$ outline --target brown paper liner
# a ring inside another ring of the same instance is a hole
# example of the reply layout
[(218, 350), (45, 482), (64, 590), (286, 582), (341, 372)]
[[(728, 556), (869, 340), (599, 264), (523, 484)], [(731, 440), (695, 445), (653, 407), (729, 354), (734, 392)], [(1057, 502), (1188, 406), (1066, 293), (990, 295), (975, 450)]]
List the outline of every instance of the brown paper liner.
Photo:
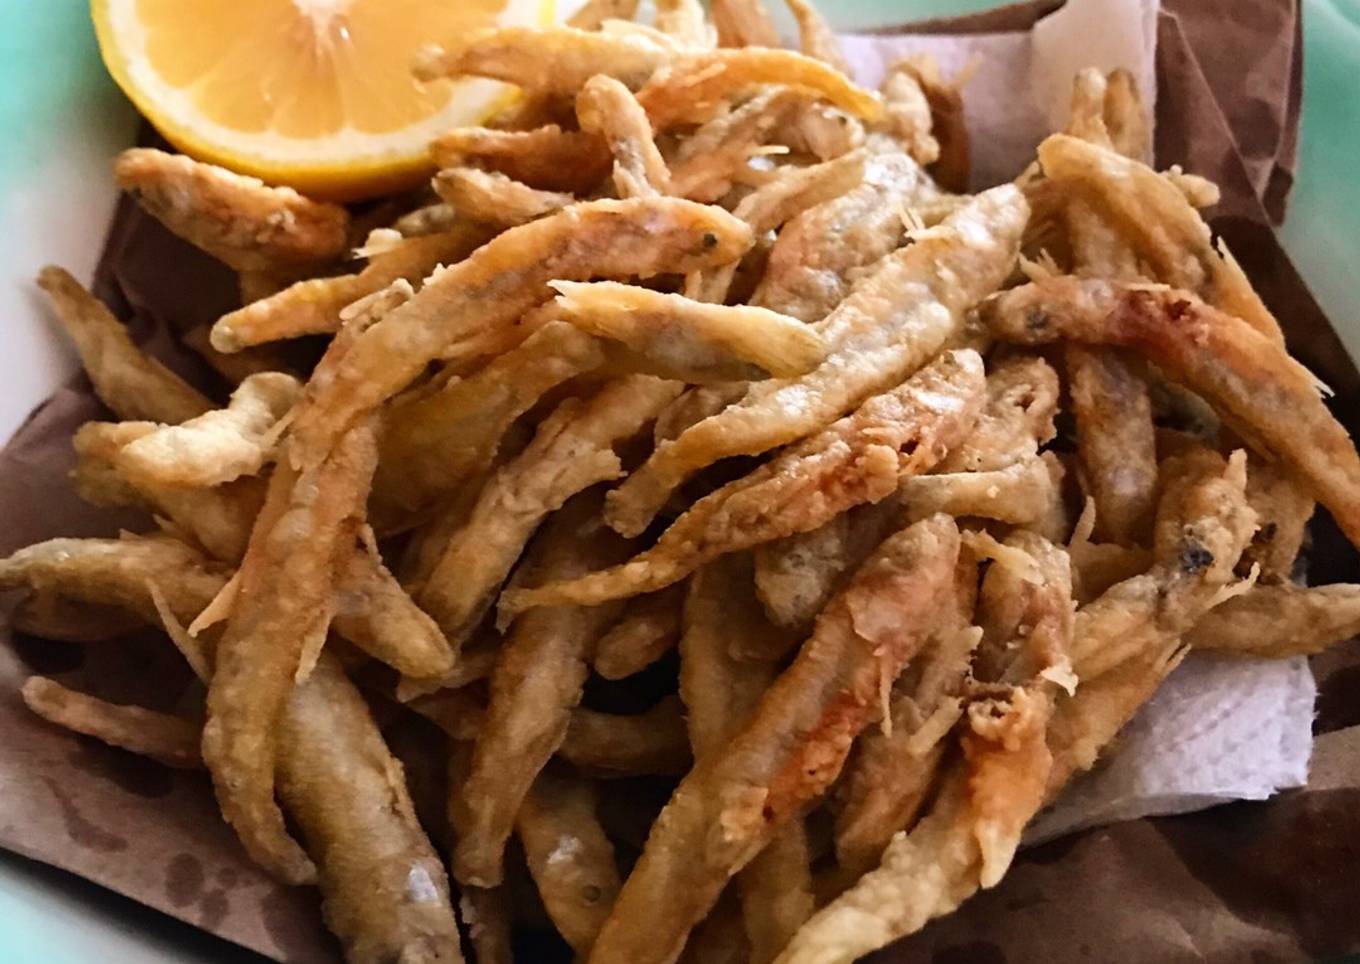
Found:
[[(1001, 964), (1005, 962), (1291, 961), (1321, 959), (1360, 947), (1360, 655), (1353, 644), (1315, 661), (1320, 687), (1317, 752), (1311, 786), (1264, 803), (1237, 803), (1186, 816), (1139, 820), (1074, 836), (1023, 853), (1004, 882), (949, 917), (871, 959), (896, 964)], [(205, 775), (173, 771), (49, 726), (25, 710), (16, 691), (26, 675), (39, 672), (100, 695), (166, 709), (195, 705), (195, 686), (169, 647), (153, 635), (105, 647), (61, 645), (15, 636), (3, 625), (0, 635), (0, 846), (65, 869), (279, 961), (332, 961), (338, 949), (321, 925), (314, 892), (278, 886), (250, 865), (218, 813)], [(1294, 0), (1167, 0), (1159, 25), (1158, 159), (1219, 180), (1225, 195), (1212, 224), (1225, 237), (1287, 330), (1291, 350), (1337, 391), (1334, 408), (1354, 435), (1360, 434), (1360, 375), (1273, 235), (1293, 178), (1301, 85), (1300, 17)], [(173, 334), (210, 322), (236, 301), (232, 274), (176, 239), (125, 201), (119, 206), (96, 277), (96, 289), (170, 365), (222, 397), (226, 391), (196, 358), (176, 346)], [(147, 520), (83, 506), (69, 489), (70, 436), (81, 421), (105, 415), (81, 377), (40, 407), (0, 455), (0, 553), (55, 535), (110, 535), (121, 526), (144, 528)], [(1040, 0), (973, 16), (901, 27), (928, 34), (1023, 30), (1059, 4)], [(1360, 579), (1356, 556), (1325, 519), (1316, 528), (1311, 575), (1320, 582)]]

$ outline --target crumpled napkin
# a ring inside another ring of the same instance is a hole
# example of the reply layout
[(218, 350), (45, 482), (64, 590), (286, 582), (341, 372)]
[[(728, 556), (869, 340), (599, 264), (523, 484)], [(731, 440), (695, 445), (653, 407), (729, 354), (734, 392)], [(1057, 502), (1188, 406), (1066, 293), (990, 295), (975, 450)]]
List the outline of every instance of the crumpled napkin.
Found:
[(1051, 808), (1039, 815), (1026, 833), (1025, 843), (1037, 843), (1084, 828), (1145, 816), (1188, 812), (1239, 799), (1263, 800), (1281, 789), (1305, 785), (1313, 742), (1312, 727), (1316, 685), (1306, 659), (1246, 662), (1193, 654), (1170, 676), (1119, 737), (1113, 750), (1095, 770), (1074, 780)]
[(964, 70), (973, 72), (965, 88), (966, 117), (972, 150), (973, 187), (986, 187), (1012, 179), (1033, 159), (1035, 146), (1049, 133), (1062, 128), (1067, 120), (1073, 74), (1091, 65), (1107, 72), (1120, 66), (1132, 72), (1149, 111), (1156, 102), (1156, 0), (1083, 0), (1071, 2), (1037, 23), (1031, 32), (982, 34), (942, 37), (927, 34), (843, 35), (842, 49), (858, 82), (875, 89), (890, 65), (910, 55), (928, 51), (948, 78)]

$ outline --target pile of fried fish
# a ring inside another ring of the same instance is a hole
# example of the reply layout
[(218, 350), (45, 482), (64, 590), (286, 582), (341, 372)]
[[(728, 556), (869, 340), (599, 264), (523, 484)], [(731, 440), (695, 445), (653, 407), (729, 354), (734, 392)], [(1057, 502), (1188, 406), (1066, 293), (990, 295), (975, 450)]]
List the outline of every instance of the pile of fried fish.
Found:
[[(1287, 354), (1280, 326), (1198, 212), (1217, 201), (1215, 185), (1180, 170), (1154, 170), (1146, 112), (1127, 73), (1076, 77), (1069, 123), (1011, 183), (967, 194), (968, 144), (958, 90), (926, 59), (895, 64), (877, 93), (853, 84), (830, 30), (805, 0), (791, 0), (803, 50), (783, 50), (760, 0), (660, 1), (654, 26), (633, 22), (635, 3), (595, 1), (565, 27), (497, 29), (419, 58), (420, 78), (493, 77), (523, 92), (490, 126), (451, 130), (434, 140), (432, 186), (353, 211), (158, 150), (131, 149), (116, 161), (117, 182), (170, 229), (239, 273), (243, 306), (186, 339), (234, 388), (225, 408), (141, 351), (110, 312), (57, 267), (39, 277), (114, 421), (90, 421), (75, 434), (75, 487), (91, 503), (149, 509), (150, 532), (113, 539), (52, 539), (0, 561), (0, 587), (25, 589), (12, 625), (42, 638), (90, 641), (156, 625), (201, 679), (201, 714), (177, 716), (110, 702), (34, 676), (22, 696), (46, 720), (178, 767), (206, 767), (224, 815), (253, 859), (283, 882), (319, 885), (325, 918), (352, 962), (461, 961), (460, 925), (481, 964), (511, 960), (511, 927), (543, 912), (579, 961), (847, 963), (917, 929), (1004, 877), (1027, 822), (1099, 755), (1189, 650), (1271, 659), (1318, 651), (1360, 630), (1360, 586), (1303, 587), (1294, 578), (1316, 503), (1360, 543), (1360, 458), (1315, 379)], [(424, 716), (442, 733), (438, 757), (397, 762), (374, 717)], [(606, 712), (582, 695), (646, 678), (653, 697), (633, 713)], [(419, 822), (409, 788), (448, 772), (438, 818)], [(290, 371), (285, 339), (329, 338), (310, 372)]]

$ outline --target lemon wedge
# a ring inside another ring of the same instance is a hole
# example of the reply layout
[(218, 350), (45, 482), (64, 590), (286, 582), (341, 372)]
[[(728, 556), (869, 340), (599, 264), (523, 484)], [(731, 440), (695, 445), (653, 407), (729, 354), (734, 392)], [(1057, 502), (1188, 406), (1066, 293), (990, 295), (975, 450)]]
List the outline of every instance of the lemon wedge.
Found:
[(428, 143), (433, 136), (452, 127), (480, 123), (515, 96), (505, 85), (478, 79), (421, 83), (410, 72), (418, 48), (427, 43), (453, 44), (476, 30), (495, 26), (551, 24), (554, 14), (552, 0), (92, 0), (92, 14), (103, 58), (112, 75), (133, 102), (169, 141), (187, 154), (322, 198), (353, 199), (411, 186), (430, 174)]

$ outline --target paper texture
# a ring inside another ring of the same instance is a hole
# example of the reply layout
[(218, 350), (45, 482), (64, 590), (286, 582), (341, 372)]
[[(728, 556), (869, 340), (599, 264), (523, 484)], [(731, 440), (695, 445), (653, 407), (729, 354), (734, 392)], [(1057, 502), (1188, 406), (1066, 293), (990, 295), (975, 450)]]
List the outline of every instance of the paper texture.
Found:
[[(882, 964), (1029, 961), (1076, 962), (1312, 960), (1360, 949), (1360, 916), (1352, 912), (1360, 878), (1360, 660), (1353, 646), (1313, 661), (1319, 685), (1316, 753), (1323, 780), (1263, 803), (1233, 804), (1186, 816), (1133, 820), (1029, 848), (1003, 883), (920, 934), (873, 957)], [(26, 674), (48, 672), (74, 688), (163, 708), (193, 699), (192, 682), (158, 641), (100, 649), (13, 638), (5, 629), (0, 661), (0, 846), (59, 866), (278, 960), (333, 961), (338, 951), (320, 924), (315, 892), (276, 886), (250, 865), (218, 815), (206, 777), (162, 768), (48, 726), (24, 709), (16, 692)], [(1360, 377), (1267, 227), (1272, 189), (1281, 201), (1290, 176), (1299, 73), (1296, 46), (1296, 10), (1292, 0), (1238, 0), (1230, 5), (1234, 41), (1254, 57), (1250, 91), (1230, 75), (1236, 52), (1190, 45), (1215, 37), (1229, 0), (1167, 0), (1180, 19), (1157, 17), (1158, 163), (1181, 163), (1222, 183), (1226, 200), (1214, 221), (1287, 328), (1293, 350), (1338, 391), (1336, 411), (1354, 434), (1360, 427)], [(175, 347), (172, 333), (209, 322), (234, 303), (232, 276), (172, 237), (126, 202), (119, 207), (95, 288), (168, 363), (205, 385), (214, 384), (202, 365)], [(0, 553), (54, 535), (106, 534), (139, 521), (81, 505), (69, 490), (70, 433), (101, 410), (80, 381), (45, 404), (0, 455)], [(927, 27), (968, 37), (1025, 31), (1056, 3), (1041, 1)], [(1312, 579), (1357, 581), (1360, 566), (1331, 526), (1315, 526)], [(1218, 731), (1235, 739), (1264, 739), (1245, 730), (1222, 703)], [(972, 87), (966, 101), (972, 116), (988, 107)], [(1173, 677), (1172, 687), (1195, 685), (1192, 667)]]
[(1079, 829), (1151, 815), (1182, 813), (1233, 800), (1263, 800), (1282, 789), (1307, 783), (1316, 685), (1305, 659), (1247, 664), (1200, 656), (1179, 667), (1120, 735), (1115, 751), (1095, 770), (1075, 780), (1050, 810), (1040, 815), (1026, 833), (1026, 844), (1040, 843)]
[(842, 38), (843, 50), (859, 82), (876, 89), (890, 65), (912, 54), (928, 52), (938, 61), (946, 78), (965, 70), (974, 71), (965, 89), (966, 119), (973, 151), (973, 187), (987, 187), (1013, 178), (1034, 158), (1034, 149), (1043, 137), (1066, 124), (1073, 74), (1089, 65), (1108, 71), (1120, 66), (1133, 72), (1146, 105), (1156, 104), (1156, 0), (1084, 0), (1072, 3), (1039, 21), (1032, 31), (981, 33), (952, 37), (931, 34), (849, 35)]

